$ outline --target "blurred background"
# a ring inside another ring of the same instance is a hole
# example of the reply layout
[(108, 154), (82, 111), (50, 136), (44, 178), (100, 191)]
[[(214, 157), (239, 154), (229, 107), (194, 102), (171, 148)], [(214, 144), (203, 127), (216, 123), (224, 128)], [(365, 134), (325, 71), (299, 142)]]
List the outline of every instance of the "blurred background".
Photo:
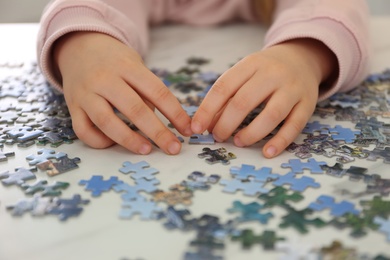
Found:
[[(50, 0), (0, 0), (0, 23), (21, 23), (38, 22), (41, 14), (44, 7)], [(390, 0), (366, 0), (370, 7), (372, 15), (390, 15)]]

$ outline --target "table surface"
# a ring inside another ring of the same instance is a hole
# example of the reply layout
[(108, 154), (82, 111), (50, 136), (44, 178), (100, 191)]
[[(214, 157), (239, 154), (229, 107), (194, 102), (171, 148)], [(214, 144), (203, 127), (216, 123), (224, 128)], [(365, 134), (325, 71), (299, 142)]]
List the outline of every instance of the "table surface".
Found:
[[(0, 259), (95, 259), (120, 259), (126, 257), (130, 259), (182, 259), (186, 251), (190, 251), (190, 241), (195, 239), (195, 231), (168, 230), (163, 226), (164, 220), (141, 220), (138, 215), (128, 220), (119, 219), (118, 215), (121, 205), (121, 196), (113, 191), (107, 192), (98, 197), (94, 197), (77, 183), (83, 179), (88, 179), (92, 175), (115, 176), (131, 184), (134, 180), (118, 171), (124, 161), (138, 162), (144, 160), (160, 172), (155, 176), (160, 182), (159, 189), (168, 190), (171, 185), (179, 183), (194, 171), (201, 171), (207, 174), (219, 174), (224, 179), (231, 179), (229, 167), (244, 164), (253, 165), (257, 168), (264, 167), (271, 167), (275, 173), (283, 174), (290, 171), (280, 165), (296, 158), (292, 153), (286, 152), (273, 160), (265, 159), (261, 154), (262, 141), (248, 148), (238, 148), (233, 145), (231, 139), (224, 143), (214, 145), (210, 148), (224, 147), (238, 157), (230, 165), (208, 164), (196, 155), (202, 151), (202, 145), (189, 145), (186, 137), (181, 154), (176, 156), (167, 156), (156, 148), (149, 156), (135, 155), (118, 146), (102, 150), (91, 149), (78, 140), (71, 144), (63, 144), (54, 150), (67, 153), (70, 158), (81, 157), (81, 162), (78, 169), (48, 179), (43, 172), (37, 172), (37, 178), (70, 182), (70, 187), (63, 191), (62, 196), (68, 198), (76, 194), (91, 200), (80, 216), (62, 222), (53, 216), (39, 218), (26, 214), (21, 217), (13, 217), (5, 208), (26, 196), (15, 186), (6, 187), (0, 184)], [(240, 58), (261, 48), (265, 30), (254, 25), (233, 24), (227, 26), (211, 28), (196, 28), (179, 25), (163, 26), (152, 30), (150, 52), (145, 61), (150, 68), (161, 68), (174, 71), (184, 66), (188, 57), (205, 57), (212, 61), (208, 64), (203, 66), (201, 70), (221, 73)], [(358, 239), (351, 237), (348, 229), (339, 229), (329, 226), (322, 228), (309, 227), (309, 232), (304, 235), (291, 228), (279, 229), (280, 218), (286, 213), (282, 209), (272, 208), (274, 216), (266, 225), (255, 222), (240, 224), (239, 229), (249, 228), (260, 234), (264, 230), (273, 230), (289, 241), (295, 241), (299, 244), (308, 244), (319, 247), (328, 246), (335, 240), (341, 240), (346, 247), (355, 248), (360, 252), (372, 255), (388, 253), (389, 243), (383, 233), (373, 231)], [(31, 61), (35, 59), (35, 39), (38, 28), (38, 24), (1, 24), (0, 29), (0, 64), (6, 61)], [(191, 216), (198, 217), (207, 214), (218, 216), (223, 223), (235, 216), (226, 212), (232, 206), (232, 201), (239, 200), (245, 203), (256, 201), (256, 197), (246, 196), (239, 192), (232, 194), (223, 192), (223, 185), (213, 184), (209, 191), (195, 191), (192, 204), (186, 207), (190, 210)], [(381, 72), (388, 67), (390, 58), (390, 36), (386, 33), (390, 25), (390, 17), (372, 17), (373, 57), (372, 72)], [(304, 209), (320, 195), (333, 195), (337, 200), (346, 199), (339, 194), (334, 193), (334, 189), (340, 185), (364, 190), (365, 186), (363, 182), (350, 182), (347, 178), (339, 179), (324, 175), (309, 175), (322, 185), (317, 189), (309, 188), (303, 192), (305, 199), (293, 205), (296, 209)], [(247, 250), (242, 249), (240, 243), (226, 239), (223, 253), (224, 259), (275, 259), (284, 254), (280, 252), (263, 250), (258, 244)], [(15, 155), (4, 162), (0, 162), (0, 172), (11, 171), (18, 167), (28, 167), (26, 156), (36, 153), (41, 147), (34, 145), (27, 148), (5, 145), (3, 151), (14, 151)], [(356, 166), (365, 167), (386, 179), (389, 165), (384, 164), (382, 160), (372, 161), (359, 159), (345, 166)], [(349, 127), (355, 127), (352, 123), (335, 121), (332, 117), (323, 121), (332, 126), (339, 124)], [(336, 163), (335, 159), (314, 154), (315, 159), (332, 165)], [(330, 218), (329, 211), (313, 214), (326, 220)], [(359, 199), (348, 198), (359, 209)], [(316, 115), (310, 121), (321, 120)], [(161, 207), (167, 207), (160, 202)]]

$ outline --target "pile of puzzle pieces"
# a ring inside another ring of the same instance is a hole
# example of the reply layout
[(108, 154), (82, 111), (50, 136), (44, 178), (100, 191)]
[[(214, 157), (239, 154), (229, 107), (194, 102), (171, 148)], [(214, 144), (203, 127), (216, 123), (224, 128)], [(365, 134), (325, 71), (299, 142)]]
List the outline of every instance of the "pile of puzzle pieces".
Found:
[[(302, 235), (308, 234), (312, 228), (319, 229), (325, 226), (350, 230), (351, 237), (355, 239), (366, 236), (370, 232), (380, 232), (390, 244), (390, 200), (385, 200), (390, 191), (390, 178), (352, 164), (358, 160), (380, 161), (386, 164), (390, 162), (390, 124), (385, 122), (390, 116), (390, 100), (388, 96), (390, 79), (390, 70), (371, 76), (351, 92), (338, 94), (318, 104), (314, 115), (322, 119), (333, 117), (338, 121), (346, 121), (355, 124), (354, 130), (340, 125), (328, 125), (319, 120), (311, 120), (302, 132), (304, 142), (291, 144), (286, 150), (296, 157), (281, 164), (279, 169), (256, 165), (242, 164), (235, 154), (216, 144), (211, 134), (190, 136), (188, 143), (200, 147), (197, 157), (206, 163), (226, 165), (231, 178), (223, 178), (215, 174), (209, 175), (195, 168), (182, 182), (171, 185), (168, 190), (159, 189), (158, 174), (165, 174), (152, 167), (145, 161), (133, 162), (127, 161), (117, 168), (118, 174), (113, 176), (99, 175), (83, 176), (79, 182), (80, 192), (90, 192), (95, 199), (110, 191), (118, 193), (122, 199), (122, 205), (118, 206), (118, 217), (123, 220), (139, 215), (142, 220), (159, 221), (169, 230), (191, 231), (195, 235), (188, 248), (184, 250), (183, 259), (223, 259), (223, 252), (228, 240), (240, 242), (244, 251), (258, 244), (265, 250), (273, 250), (279, 252), (288, 259), (318, 259), (329, 257), (333, 259), (390, 259), (381, 252), (374, 256), (365, 254), (364, 249), (345, 248), (342, 242), (336, 240), (330, 245), (315, 247), (290, 240), (277, 234), (277, 230), (266, 229), (257, 234), (253, 229), (241, 228), (243, 224), (249, 222), (264, 226), (271, 220), (275, 219), (273, 208), (278, 207), (286, 212), (278, 221), (280, 229), (292, 228)], [(40, 73), (36, 64), (21, 64), (8, 69), (23, 71), (17, 76), (10, 76), (0, 79), (0, 164), (6, 165), (8, 158), (15, 156), (14, 145), (20, 148), (37, 146), (37, 152), (26, 157), (27, 166), (0, 172), (0, 178), (4, 187), (10, 188), (15, 186), (23, 190), (26, 196), (12, 205), (6, 205), (6, 209), (17, 218), (28, 212), (35, 216), (56, 215), (62, 221), (79, 216), (90, 200), (82, 199), (80, 194), (75, 194), (70, 198), (62, 198), (61, 191), (70, 186), (66, 181), (66, 172), (77, 169), (81, 161), (79, 157), (69, 158), (67, 154), (56, 150), (63, 144), (70, 145), (77, 138), (73, 131), (70, 117), (63, 96), (53, 91)], [(183, 94), (179, 99), (187, 113), (192, 116), (214, 82), (221, 75), (213, 72), (202, 72), (201, 66), (210, 61), (202, 58), (189, 58), (185, 66), (174, 72), (161, 69), (151, 69), (168, 87)], [(192, 216), (190, 208), (198, 190), (208, 191), (214, 185), (223, 186), (222, 191), (231, 194), (240, 192), (254, 200), (248, 204), (233, 199), (231, 207), (225, 210), (230, 218), (222, 223), (219, 216), (210, 215)], [(327, 193), (313, 199), (304, 209), (299, 209), (293, 204), (303, 201), (306, 189), (318, 189), (322, 184), (316, 181), (317, 175), (325, 175), (331, 178), (347, 179), (352, 182), (363, 182), (366, 186), (365, 191), (353, 192), (346, 189), (339, 191), (353, 199), (359, 199), (358, 206), (348, 200), (339, 200)], [(261, 105), (248, 115), (235, 132), (247, 126), (263, 110)], [(38, 170), (46, 173), (47, 177), (62, 176), (65, 181), (50, 182), (45, 179), (37, 178)], [(313, 217), (315, 211), (328, 211), (331, 221)], [(331, 165), (315, 158), (336, 158), (337, 164)], [(41, 148), (49, 145), (53, 149)], [(137, 128), (127, 122), (132, 129)], [(283, 169), (289, 172), (282, 174)]]

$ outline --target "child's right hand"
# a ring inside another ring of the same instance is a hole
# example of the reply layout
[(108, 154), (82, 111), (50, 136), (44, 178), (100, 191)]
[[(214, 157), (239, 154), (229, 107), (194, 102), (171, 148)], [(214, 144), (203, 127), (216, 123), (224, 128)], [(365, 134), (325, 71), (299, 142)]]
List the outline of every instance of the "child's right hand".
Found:
[(146, 68), (138, 53), (113, 37), (104, 34), (92, 32), (76, 32), (65, 36), (58, 40), (54, 49), (54, 61), (57, 66), (59, 75), (62, 79), (64, 94), (72, 119), (74, 131), (83, 142), (94, 148), (104, 148), (116, 143), (135, 153), (142, 154), (149, 154), (152, 148), (151, 143), (142, 135), (131, 130), (114, 112), (114, 106), (148, 137), (152, 140), (167, 154), (176, 154), (180, 152), (181, 144), (175, 136), (159, 119), (153, 110), (155, 106), (175, 127), (181, 134), (188, 136), (192, 134), (190, 126), (191, 119), (183, 109), (177, 99), (155, 74)]

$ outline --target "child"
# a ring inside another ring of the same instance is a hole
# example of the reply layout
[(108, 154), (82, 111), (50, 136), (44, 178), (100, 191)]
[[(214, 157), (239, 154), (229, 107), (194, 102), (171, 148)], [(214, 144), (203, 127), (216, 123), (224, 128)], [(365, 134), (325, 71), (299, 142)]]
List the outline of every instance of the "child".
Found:
[[(218, 142), (228, 139), (249, 112), (262, 103), (266, 104), (264, 109), (248, 127), (239, 131), (234, 137), (234, 144), (240, 147), (248, 146), (262, 139), (283, 121), (283, 125), (274, 137), (265, 144), (263, 151), (264, 157), (271, 158), (281, 153), (299, 134), (311, 116), (318, 101), (326, 98), (338, 91), (346, 91), (357, 85), (368, 73), (368, 9), (364, 0), (277, 0), (75, 0), (56, 0), (49, 4), (42, 17), (38, 43), (38, 59), (42, 72), (55, 87), (63, 91), (72, 118), (74, 131), (82, 141), (95, 148), (103, 148), (117, 143), (135, 153), (148, 154), (153, 149), (147, 138), (132, 130), (113, 112), (113, 106), (134, 123), (145, 135), (151, 139), (167, 154), (178, 154), (181, 148), (180, 142), (152, 111), (155, 107), (164, 114), (181, 134), (188, 136), (210, 130)], [(144, 66), (141, 56), (145, 56), (148, 46), (148, 27), (166, 22), (177, 22), (201, 26), (222, 24), (238, 20), (249, 22), (268, 22), (273, 17), (262, 49), (244, 58), (223, 74), (215, 83), (191, 121), (175, 97), (154, 74)]]

